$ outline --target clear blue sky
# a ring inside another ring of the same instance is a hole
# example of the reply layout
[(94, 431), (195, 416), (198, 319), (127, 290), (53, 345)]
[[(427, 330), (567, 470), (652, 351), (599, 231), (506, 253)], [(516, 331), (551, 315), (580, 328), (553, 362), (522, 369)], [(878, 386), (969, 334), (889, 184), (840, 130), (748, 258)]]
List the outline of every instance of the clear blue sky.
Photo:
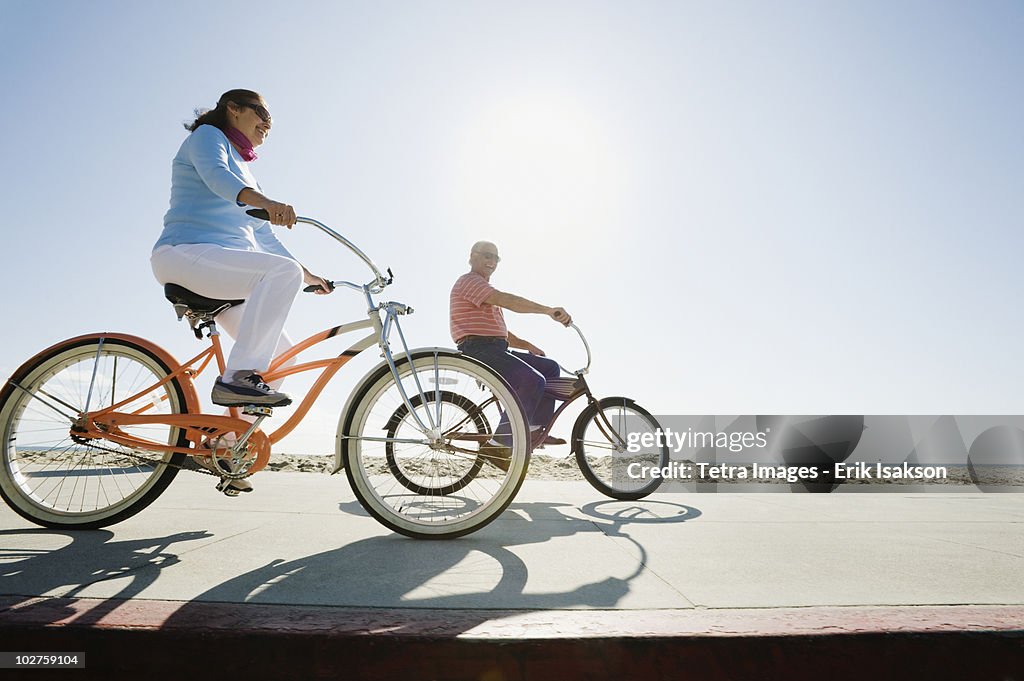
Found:
[[(268, 194), (340, 229), (398, 277), (388, 296), (416, 307), (406, 329), (414, 345), (447, 345), (447, 294), (475, 239), (491, 238), (503, 253), (495, 285), (571, 311), (595, 347), (593, 383), (600, 393), (631, 395), (657, 413), (1022, 413), (1020, 270), (1024, 186), (1023, 5), (1018, 2), (304, 2), (73, 2), (0, 0), (0, 184), (7, 247), (0, 282), (6, 292), (0, 370), (5, 376), (36, 351), (66, 336), (113, 329), (147, 336), (183, 359), (201, 348), (173, 316), (149, 270), (148, 255), (167, 205), (170, 164), (194, 107), (212, 106), (221, 92), (238, 86), (259, 90), (269, 102), (276, 124), (253, 169)], [(337, 417), (351, 384), (377, 359), (371, 356), (335, 383), (307, 426), (280, 445), (281, 451), (331, 451)], [(341, 292), (328, 298), (302, 297), (288, 327), (297, 338), (363, 313), (357, 296)], [(361, 278), (360, 266), (316, 233), (297, 231), (282, 238), (311, 269), (333, 278)], [(573, 365), (581, 356), (569, 333), (543, 318), (509, 315), (511, 329)]]

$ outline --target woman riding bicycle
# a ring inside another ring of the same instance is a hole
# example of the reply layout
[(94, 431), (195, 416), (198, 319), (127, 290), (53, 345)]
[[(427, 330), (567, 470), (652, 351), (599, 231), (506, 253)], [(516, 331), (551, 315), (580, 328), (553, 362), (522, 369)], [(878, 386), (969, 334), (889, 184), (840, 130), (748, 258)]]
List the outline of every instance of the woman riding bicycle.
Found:
[(223, 406), (257, 405), (286, 407), (292, 398), (263, 382), (260, 374), (267, 369), (272, 358), (293, 345), (282, 328), (301, 284), (321, 286), (317, 293), (330, 293), (330, 283), (304, 269), (280, 242), (268, 222), (251, 218), (244, 211), (251, 206), (268, 210), (271, 224), (292, 227), (297, 217), (291, 205), (265, 197), (248, 164), (258, 158), (254, 149), (265, 141), (273, 122), (263, 98), (256, 92), (238, 89), (224, 93), (213, 110), (197, 111), (197, 119), (186, 127), (190, 132), (173, 160), (170, 205), (164, 219), (164, 228), (150, 257), (154, 274), (161, 284), (175, 283), (203, 296), (219, 299), (244, 299), (246, 304), (227, 309), (218, 316), (218, 323), (236, 342), (228, 358), (224, 375), (217, 379), (212, 396), (213, 403)]
[[(177, 284), (208, 298), (245, 300), (243, 304), (221, 311), (216, 321), (235, 341), (222, 376), (216, 379), (211, 401), (222, 406), (260, 405), (274, 407), (290, 405), (291, 397), (262, 379), (273, 357), (293, 346), (283, 326), (301, 284), (318, 286), (317, 294), (331, 293), (332, 284), (302, 267), (277, 238), (270, 224), (291, 227), (297, 219), (293, 206), (265, 197), (248, 164), (257, 159), (254, 148), (265, 142), (273, 123), (264, 99), (254, 91), (238, 89), (223, 93), (213, 110), (197, 110), (195, 121), (185, 126), (190, 132), (173, 160), (170, 205), (164, 219), (164, 228), (152, 251), (151, 266), (160, 284)], [(244, 211), (250, 207), (263, 208), (269, 213), (270, 222), (250, 218)], [(231, 484), (236, 491), (251, 491), (251, 484), (241, 479)]]

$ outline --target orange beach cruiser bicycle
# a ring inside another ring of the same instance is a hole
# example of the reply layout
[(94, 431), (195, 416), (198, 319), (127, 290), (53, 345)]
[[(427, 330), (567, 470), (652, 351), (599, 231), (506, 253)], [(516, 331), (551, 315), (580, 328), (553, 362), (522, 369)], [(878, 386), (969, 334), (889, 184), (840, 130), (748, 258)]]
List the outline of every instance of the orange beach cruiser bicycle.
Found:
[[(70, 338), (40, 352), (17, 369), (0, 390), (0, 495), (20, 516), (45, 527), (89, 530), (121, 522), (151, 505), (182, 469), (213, 473), (191, 460), (201, 456), (226, 481), (252, 476), (268, 464), (272, 445), (294, 430), (333, 377), (352, 358), (376, 345), (383, 359), (357, 385), (340, 414), (333, 474), (344, 470), (359, 502), (375, 519), (396, 532), (416, 538), (452, 538), (472, 532), (493, 520), (511, 503), (525, 478), (530, 456), (530, 437), (520, 404), (508, 384), (491, 368), (454, 350), (435, 347), (409, 349), (399, 319), (413, 310), (401, 302), (375, 300), (394, 280), (345, 237), (315, 219), (301, 217), (296, 221), (314, 226), (350, 250), (370, 268), (373, 278), (364, 284), (336, 280), (332, 285), (358, 291), (366, 300), (368, 317), (316, 333), (275, 358), (263, 378), (269, 382), (306, 371), (321, 372), (294, 412), (276, 429), (266, 433), (261, 427), (273, 409), (255, 406), (231, 409), (227, 415), (204, 414), (194, 382), (213, 363), (223, 373), (225, 361), (215, 316), (245, 301), (209, 299), (170, 283), (164, 293), (198, 339), (209, 341), (204, 350), (182, 364), (152, 341), (121, 333), (96, 333)], [(339, 355), (297, 363), (299, 355), (329, 339), (360, 331), (367, 332)], [(590, 420), (598, 418), (605, 450), (625, 452), (625, 441), (600, 410), (590, 410)], [(502, 439), (507, 449), (488, 445), (505, 414), (512, 432)], [(635, 499), (654, 488), (629, 488)], [(265, 210), (249, 210), (252, 216), (267, 220)], [(491, 466), (493, 452), (500, 449), (502, 461)], [(658, 426), (651, 418), (645, 429)]]
[[(118, 333), (95, 333), (65, 340), (37, 354), (17, 369), (0, 391), (0, 427), (3, 437), (0, 465), (0, 494), (17, 514), (46, 527), (92, 529), (123, 521), (153, 503), (182, 468), (200, 469), (189, 457), (212, 457), (226, 479), (245, 478), (265, 468), (273, 445), (295, 429), (332, 377), (353, 357), (376, 345), (384, 359), (360, 381), (342, 412), (338, 426), (334, 473), (344, 469), (356, 496), (370, 514), (392, 530), (417, 538), (457, 537), (484, 526), (500, 514), (513, 499), (527, 472), (530, 440), (517, 398), (502, 378), (485, 365), (446, 348), (409, 349), (398, 319), (413, 310), (403, 303), (375, 300), (393, 280), (348, 239), (316, 220), (299, 217), (298, 222), (313, 225), (353, 252), (370, 268), (374, 277), (368, 283), (332, 282), (360, 292), (367, 302), (367, 318), (327, 329), (304, 340), (274, 359), (264, 377), (268, 382), (303, 372), (321, 372), (294, 412), (273, 432), (260, 429), (273, 410), (265, 407), (242, 408), (255, 422), (244, 420), (235, 408), (226, 415), (204, 414), (193, 381), (214, 362), (222, 373), (226, 364), (214, 316), (242, 300), (211, 300), (172, 284), (164, 288), (180, 319), (187, 319), (196, 337), (210, 342), (202, 352), (181, 364), (151, 340)], [(414, 493), (393, 479), (383, 451), (397, 442), (433, 453), (420, 475), (436, 478), (460, 467), (476, 468), (476, 476), (455, 494), (443, 494), (432, 484)], [(511, 425), (508, 470), (487, 464), (487, 443), (505, 412)], [(339, 355), (288, 365), (301, 353), (331, 338), (360, 331), (368, 332)], [(415, 437), (387, 438), (387, 430), (397, 411), (417, 425)], [(266, 220), (265, 211), (251, 210), (250, 214)], [(391, 350), (394, 337), (401, 346), (401, 353)]]

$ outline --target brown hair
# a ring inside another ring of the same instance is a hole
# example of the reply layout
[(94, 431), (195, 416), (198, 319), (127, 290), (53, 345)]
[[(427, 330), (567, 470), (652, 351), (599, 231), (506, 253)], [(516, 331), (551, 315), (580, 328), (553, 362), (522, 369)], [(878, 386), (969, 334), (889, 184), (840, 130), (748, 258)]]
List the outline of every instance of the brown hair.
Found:
[(262, 100), (261, 95), (254, 91), (243, 89), (234, 89), (222, 94), (214, 109), (199, 108), (195, 110), (196, 119), (190, 124), (185, 122), (184, 127), (191, 132), (195, 131), (201, 125), (211, 125), (223, 131), (228, 129), (227, 106), (229, 102), (240, 104), (249, 102), (256, 103)]

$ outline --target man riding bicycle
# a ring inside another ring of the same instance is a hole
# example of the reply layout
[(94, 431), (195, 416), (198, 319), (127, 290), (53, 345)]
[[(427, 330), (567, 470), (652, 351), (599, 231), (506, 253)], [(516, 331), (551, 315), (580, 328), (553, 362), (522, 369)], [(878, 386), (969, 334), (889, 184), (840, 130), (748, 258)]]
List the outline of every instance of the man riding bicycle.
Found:
[[(529, 421), (534, 446), (566, 444), (564, 439), (540, 436), (554, 414), (554, 398), (544, 393), (547, 380), (560, 375), (557, 362), (546, 358), (544, 352), (533, 344), (509, 332), (504, 320), (503, 309), (521, 313), (544, 314), (567, 327), (573, 319), (563, 307), (548, 307), (520, 296), (498, 290), (490, 284), (490, 278), (500, 261), (496, 245), (488, 241), (479, 241), (472, 246), (469, 261), (471, 270), (456, 281), (450, 293), (450, 330), (452, 338), (461, 352), (485, 363), (499, 373), (514, 390)], [(512, 348), (526, 351), (516, 353)], [(497, 431), (502, 432), (503, 422)]]

